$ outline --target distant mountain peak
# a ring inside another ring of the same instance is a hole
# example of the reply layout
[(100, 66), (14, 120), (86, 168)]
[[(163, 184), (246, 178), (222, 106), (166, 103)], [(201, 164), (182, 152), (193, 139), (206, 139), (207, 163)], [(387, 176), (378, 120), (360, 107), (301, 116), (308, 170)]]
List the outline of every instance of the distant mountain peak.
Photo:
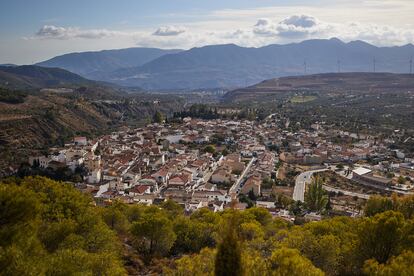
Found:
[(363, 46), (367, 47), (377, 47), (373, 45), (364, 41), (360, 40), (353, 40), (355, 41), (351, 41), (346, 44), (351, 45)]
[[(372, 58), (376, 58), (376, 71), (399, 73), (406, 73), (410, 70), (406, 62), (412, 54), (412, 45), (389, 47), (378, 47), (360, 40), (345, 43), (337, 37), (326, 39), (318, 39), (306, 40), (298, 43), (282, 44), (275, 44), (257, 48), (249, 48), (231, 44), (209, 45), (193, 48), (189, 50), (173, 52), (165, 52), (153, 48), (139, 49), (134, 48), (90, 53), (85, 56), (81, 53), (77, 56), (68, 54), (63, 60), (49, 60), (47, 66), (64, 68), (88, 78), (107, 81), (126, 86), (139, 87), (150, 90), (169, 89), (228, 88), (235, 88), (249, 85), (275, 77), (294, 76), (306, 74), (314, 74), (336, 72), (369, 72), (373, 69)], [(141, 58), (145, 52), (146, 60)], [(113, 55), (117, 56), (114, 62)]]
[(328, 40), (330, 41), (339, 43), (344, 44), (344, 42), (338, 38), (337, 37), (333, 37)]

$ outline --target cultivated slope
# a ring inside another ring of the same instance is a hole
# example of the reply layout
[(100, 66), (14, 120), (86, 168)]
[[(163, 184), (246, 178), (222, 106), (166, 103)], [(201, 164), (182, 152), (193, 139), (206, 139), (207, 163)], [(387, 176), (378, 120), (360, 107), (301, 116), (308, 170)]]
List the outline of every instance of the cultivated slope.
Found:
[(315, 92), (319, 93), (330, 92), (375, 92), (401, 92), (414, 91), (414, 75), (406, 74), (380, 73), (370, 73), (358, 72), (356, 73), (332, 73), (285, 77), (270, 79), (248, 87), (231, 91), (224, 96), (224, 101), (235, 102), (246, 101), (263, 98), (270, 95), (287, 92)]

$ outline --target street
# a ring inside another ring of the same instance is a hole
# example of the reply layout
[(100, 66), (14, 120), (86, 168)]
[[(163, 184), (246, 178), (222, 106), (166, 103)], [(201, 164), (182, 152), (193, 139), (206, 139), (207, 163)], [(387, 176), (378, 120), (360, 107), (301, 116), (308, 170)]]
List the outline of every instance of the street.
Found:
[(300, 174), (296, 177), (294, 190), (293, 194), (293, 198), (295, 201), (299, 201), (304, 202), (304, 198), (306, 187), (306, 183), (310, 183), (313, 173), (318, 172), (325, 171), (328, 169), (321, 169), (317, 170), (307, 171)]
[(240, 187), (241, 182), (247, 173), (250, 169), (252, 165), (256, 160), (258, 158), (253, 157), (242, 173), (232, 186), (229, 191), (230, 195), (232, 193), (236, 193), (237, 191)]

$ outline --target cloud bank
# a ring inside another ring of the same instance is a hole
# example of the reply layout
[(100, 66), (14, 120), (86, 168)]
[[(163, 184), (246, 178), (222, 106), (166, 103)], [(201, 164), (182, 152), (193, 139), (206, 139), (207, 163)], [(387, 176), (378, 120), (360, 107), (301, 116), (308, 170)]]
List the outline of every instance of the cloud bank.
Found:
[(208, 24), (204, 25), (171, 26), (163, 26), (156, 29), (136, 30), (129, 31), (98, 29), (83, 29), (75, 27), (64, 27), (52, 25), (45, 25), (39, 29), (31, 39), (56, 40), (84, 39), (97, 41), (103, 39), (107, 41), (113, 40), (122, 41), (145, 47), (176, 48), (188, 48), (213, 44), (220, 44), (233, 43), (243, 46), (257, 47), (275, 43), (285, 43), (301, 41), (306, 39), (327, 38), (336, 37), (345, 41), (362, 40), (380, 46), (412, 43), (414, 39), (414, 30), (391, 27), (386, 25), (370, 24), (357, 22), (335, 23), (323, 21), (311, 15), (301, 14), (295, 14), (284, 18), (259, 18), (249, 26), (235, 29), (211, 30)]

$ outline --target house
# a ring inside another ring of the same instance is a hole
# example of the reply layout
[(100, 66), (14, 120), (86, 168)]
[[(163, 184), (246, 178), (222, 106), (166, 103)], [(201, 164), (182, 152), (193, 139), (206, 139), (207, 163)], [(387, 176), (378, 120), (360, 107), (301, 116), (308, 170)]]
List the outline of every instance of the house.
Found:
[(84, 162), (85, 165), (88, 170), (96, 170), (100, 168), (101, 168), (102, 165), (101, 156), (92, 156), (85, 159)]
[(303, 157), (303, 163), (307, 165), (315, 165), (322, 164), (323, 160), (321, 156), (314, 154), (308, 154)]
[(66, 164), (64, 163), (53, 160), (48, 163), (47, 167), (50, 168), (55, 171), (59, 169), (61, 169), (66, 168)]
[(215, 184), (227, 184), (231, 183), (236, 180), (235, 179), (234, 175), (232, 174), (230, 169), (225, 167), (221, 167), (218, 169), (212, 174), (211, 179), (210, 181)]
[(232, 207), (233, 209), (242, 211), (247, 209), (248, 205), (247, 203), (243, 203), (239, 202), (233, 205), (234, 206), (227, 205), (226, 208), (230, 208)]
[(275, 207), (275, 202), (271, 201), (256, 201), (256, 207), (259, 207), (267, 209), (274, 209)]
[(182, 188), (188, 185), (192, 179), (192, 175), (184, 172), (185, 173), (183, 173), (172, 175), (168, 181), (168, 186), (180, 188)]
[(147, 185), (138, 185), (136, 186), (135, 186), (129, 190), (129, 195), (134, 197), (140, 195), (146, 194), (150, 194), (151, 192), (151, 186)]
[(362, 168), (364, 167), (360, 167), (358, 168), (353, 170), (352, 179), (360, 184), (365, 185), (387, 186), (391, 185), (392, 180), (390, 179), (374, 175), (372, 171), (370, 169)]
[(47, 168), (50, 161), (52, 161), (53, 160), (49, 157), (45, 156), (39, 156), (37, 157), (30, 157), (29, 159), (29, 163), (32, 167), (33, 166), (36, 164), (41, 168), (43, 169)]
[(78, 146), (86, 146), (87, 144), (87, 138), (85, 137), (77, 136), (79, 137), (74, 137), (74, 144)]
[(170, 176), (170, 173), (168, 169), (168, 168), (163, 167), (165, 168), (162, 168), (155, 173), (151, 175), (157, 182), (157, 183), (166, 184)]
[(102, 171), (99, 167), (99, 169), (96, 169), (90, 172), (86, 178), (87, 183), (96, 184), (100, 182), (102, 177)]
[(197, 201), (195, 202), (204, 201), (208, 201), (208, 202), (212, 201), (216, 201), (216, 200), (224, 202), (230, 202), (230, 199), (226, 191), (224, 190), (217, 190), (215, 191), (194, 191), (192, 195), (192, 201)]
[(259, 196), (261, 192), (261, 181), (262, 183), (261, 177), (256, 175), (252, 175), (247, 179), (242, 188), (241, 191), (242, 194), (247, 194), (251, 191), (253, 191), (254, 195)]
[(211, 211), (216, 212), (220, 212), (224, 210), (225, 202), (217, 200), (216, 201), (210, 202), (209, 201), (208, 207)]

